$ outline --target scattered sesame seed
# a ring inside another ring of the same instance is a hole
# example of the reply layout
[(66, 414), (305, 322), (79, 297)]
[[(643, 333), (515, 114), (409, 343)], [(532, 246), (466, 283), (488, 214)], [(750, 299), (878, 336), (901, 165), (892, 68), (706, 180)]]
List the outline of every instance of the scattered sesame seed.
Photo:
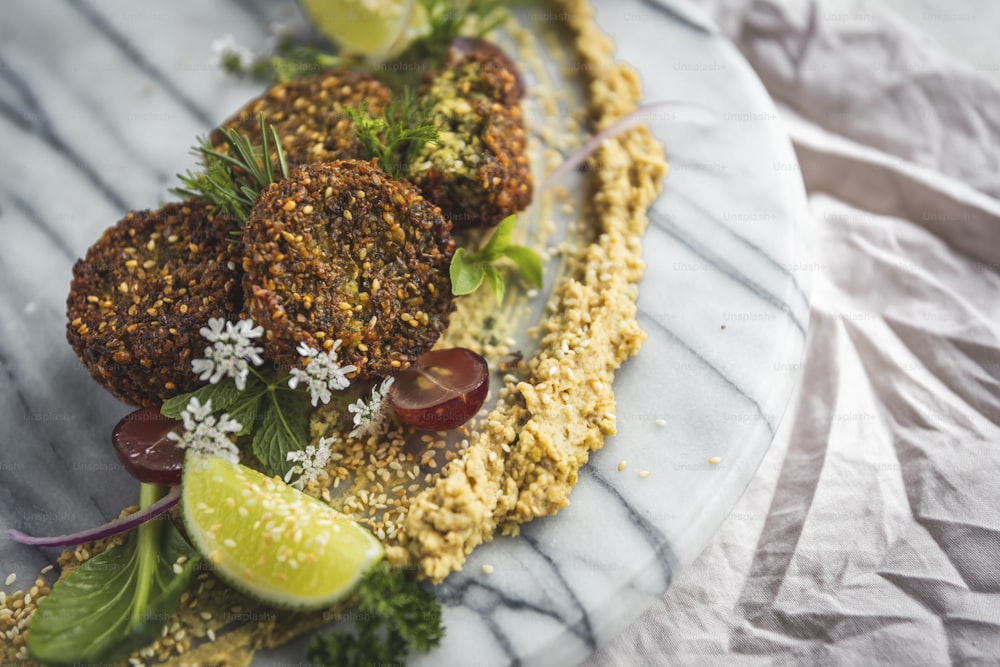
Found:
[(639, 478), (647, 478), (651, 474), (649, 470), (643, 470), (638, 473)]
[(487, 575), (492, 574), (494, 571), (494, 566), (490, 564), (486, 564), (482, 565), (482, 572)]
[(11, 573), (6, 577), (5, 584), (7, 586), (9, 586), (15, 583), (16, 579), (16, 573)]
[(665, 419), (659, 418), (660, 419), (656, 419), (655, 424), (660, 427), (666, 426), (666, 422), (667, 423)]
[(714, 465), (721, 463), (721, 457), (715, 456), (708, 458), (708, 463)]
[(626, 468), (627, 464), (626, 459), (625, 461), (624, 459), (619, 462), (617, 467), (618, 471), (622, 471)]

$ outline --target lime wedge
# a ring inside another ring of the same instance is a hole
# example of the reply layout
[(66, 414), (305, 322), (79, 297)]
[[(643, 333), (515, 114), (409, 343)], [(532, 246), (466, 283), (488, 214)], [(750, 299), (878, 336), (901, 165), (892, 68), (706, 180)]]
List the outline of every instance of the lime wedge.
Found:
[(273, 478), (220, 458), (189, 454), (184, 466), (182, 485), (182, 514), (189, 535), (194, 545), (222, 579), (241, 592), (270, 605), (299, 610), (327, 607), (347, 596), (364, 573), (381, 559), (384, 552), (380, 541), (352, 519), (335, 511), (325, 504)]
[(344, 50), (368, 57), (382, 57), (396, 49), (400, 49), (415, 35), (420, 33), (427, 21), (423, 5), (416, 0), (301, 0), (302, 5), (310, 19), (321, 33), (341, 46)]

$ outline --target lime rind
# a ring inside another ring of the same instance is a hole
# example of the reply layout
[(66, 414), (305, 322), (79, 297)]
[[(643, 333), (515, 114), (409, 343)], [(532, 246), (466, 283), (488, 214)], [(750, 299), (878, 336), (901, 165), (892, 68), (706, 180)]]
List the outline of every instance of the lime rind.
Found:
[(264, 474), (220, 458), (190, 455), (186, 459), (182, 487), (182, 516), (192, 543), (222, 580), (234, 588), (266, 604), (287, 609), (306, 610), (328, 607), (348, 596), (365, 573), (382, 559), (384, 550), (380, 541), (354, 520), (337, 512), (324, 503)]

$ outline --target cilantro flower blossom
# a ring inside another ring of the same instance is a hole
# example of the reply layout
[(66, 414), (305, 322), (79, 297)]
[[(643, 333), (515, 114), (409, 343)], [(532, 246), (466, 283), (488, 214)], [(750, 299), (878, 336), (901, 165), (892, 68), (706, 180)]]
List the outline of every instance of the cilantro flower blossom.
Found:
[(211, 398), (202, 405), (197, 397), (192, 397), (181, 414), (184, 427), (184, 433), (169, 432), (167, 437), (176, 442), (178, 447), (191, 450), (205, 455), (223, 458), (233, 463), (239, 463), (239, 451), (234, 442), (229, 438), (228, 434), (237, 433), (242, 429), (242, 425), (223, 412), (217, 419), (212, 413)]
[(312, 406), (316, 407), (319, 403), (328, 404), (332, 397), (332, 391), (339, 391), (347, 388), (351, 382), (346, 375), (357, 370), (354, 365), (340, 366), (336, 359), (337, 351), (342, 342), (338, 339), (334, 343), (330, 350), (322, 352), (303, 343), (298, 344), (297, 351), (301, 356), (309, 360), (304, 369), (295, 368), (291, 370), (288, 385), (291, 389), (296, 389), (300, 382), (306, 385), (310, 393)]
[(353, 404), (348, 406), (349, 412), (353, 414), (353, 420), (356, 427), (350, 432), (351, 437), (357, 438), (378, 433), (383, 429), (390, 409), (387, 399), (388, 392), (395, 379), (391, 376), (384, 379), (381, 385), (375, 385), (372, 389), (368, 400), (359, 399)]
[(205, 348), (204, 358), (192, 360), (192, 370), (198, 375), (200, 380), (207, 380), (212, 384), (216, 384), (224, 377), (231, 377), (240, 391), (245, 390), (246, 380), (250, 372), (249, 363), (259, 365), (263, 363), (262, 353), (264, 348), (252, 345), (252, 340), (263, 335), (263, 327), (254, 325), (252, 320), (240, 320), (234, 324), (219, 318), (210, 318), (207, 327), (201, 327), (200, 334), (213, 344)]
[(320, 439), (318, 445), (309, 445), (303, 450), (297, 450), (289, 451), (286, 460), (297, 463), (289, 469), (284, 478), (285, 483), (289, 483), (294, 474), (299, 477), (289, 485), (302, 490), (311, 482), (319, 479), (331, 457), (331, 444), (335, 441), (334, 437)]

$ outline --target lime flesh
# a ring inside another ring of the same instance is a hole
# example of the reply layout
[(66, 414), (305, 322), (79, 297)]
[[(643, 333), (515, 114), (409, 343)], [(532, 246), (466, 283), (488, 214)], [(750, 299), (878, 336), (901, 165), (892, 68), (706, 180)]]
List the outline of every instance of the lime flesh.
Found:
[(270, 478), (254, 470), (222, 459), (188, 454), (184, 467), (182, 490), (182, 514), (189, 535), (194, 545), (224, 581), (247, 595), (273, 606), (301, 610), (326, 607), (346, 597), (368, 569), (381, 560), (384, 552), (380, 541), (351, 518), (338, 513), (320, 501), (286, 485), (279, 478)]
[(415, 0), (301, 0), (302, 5), (310, 19), (322, 34), (337, 43), (346, 51), (376, 58), (387, 55), (395, 47), (400, 47), (422, 29), (427, 20), (422, 5)]

